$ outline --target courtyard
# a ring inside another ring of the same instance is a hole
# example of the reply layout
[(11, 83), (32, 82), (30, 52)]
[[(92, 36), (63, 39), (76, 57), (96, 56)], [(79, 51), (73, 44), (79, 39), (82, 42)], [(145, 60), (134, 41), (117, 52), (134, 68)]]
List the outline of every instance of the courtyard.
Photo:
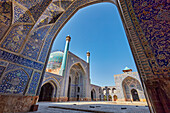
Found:
[(147, 103), (143, 102), (123, 102), (103, 101), (97, 101), (93, 102), (41, 102), (37, 103), (39, 106), (38, 111), (32, 112), (26, 112), (29, 113), (84, 113), (89, 112), (94, 113), (149, 113), (149, 109), (147, 105)]

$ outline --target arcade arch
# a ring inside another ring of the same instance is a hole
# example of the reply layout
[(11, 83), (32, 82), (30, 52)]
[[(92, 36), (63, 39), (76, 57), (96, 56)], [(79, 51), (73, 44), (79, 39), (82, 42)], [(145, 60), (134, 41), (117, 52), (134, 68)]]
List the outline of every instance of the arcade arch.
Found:
[(117, 95), (114, 95), (113, 97), (114, 101), (117, 101), (118, 98)]

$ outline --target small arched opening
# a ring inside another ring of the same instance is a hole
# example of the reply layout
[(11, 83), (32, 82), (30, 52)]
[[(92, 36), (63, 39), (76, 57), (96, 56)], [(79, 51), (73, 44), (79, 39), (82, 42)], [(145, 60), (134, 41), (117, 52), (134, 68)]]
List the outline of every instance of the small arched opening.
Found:
[(110, 101), (112, 101), (112, 96), (110, 94), (108, 97), (109, 102)]
[(115, 94), (113, 97), (114, 101), (117, 101), (118, 98)]
[(39, 101), (51, 101), (52, 99), (54, 89), (52, 85), (49, 83), (47, 83), (41, 87), (41, 91), (39, 97)]
[(91, 91), (91, 101), (95, 101), (96, 97), (96, 94), (94, 89), (92, 90)]
[(134, 101), (140, 101), (137, 90), (133, 89), (132, 88), (131, 92), (133, 100)]
[(116, 89), (117, 88), (112, 88), (112, 93), (115, 93)]
[(68, 100), (69, 102), (70, 100), (70, 89), (71, 81), (71, 77), (69, 77), (68, 90), (67, 94)]
[(101, 97), (101, 95), (99, 95), (100, 102), (102, 100)]

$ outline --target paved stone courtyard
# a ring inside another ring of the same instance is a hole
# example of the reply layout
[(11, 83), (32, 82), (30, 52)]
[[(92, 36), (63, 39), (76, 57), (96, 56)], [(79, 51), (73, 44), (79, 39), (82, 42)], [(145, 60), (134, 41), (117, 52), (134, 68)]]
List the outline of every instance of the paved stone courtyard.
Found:
[(146, 103), (132, 102), (134, 103), (128, 102), (125, 103), (121, 102), (104, 102), (99, 101), (101, 102), (57, 102), (39, 102), (39, 107), (38, 111), (32, 112), (27, 112), (30, 113), (88, 113), (86, 112), (91, 113), (89, 112), (94, 113), (94, 112), (97, 113), (149, 113), (149, 108), (148, 108)]

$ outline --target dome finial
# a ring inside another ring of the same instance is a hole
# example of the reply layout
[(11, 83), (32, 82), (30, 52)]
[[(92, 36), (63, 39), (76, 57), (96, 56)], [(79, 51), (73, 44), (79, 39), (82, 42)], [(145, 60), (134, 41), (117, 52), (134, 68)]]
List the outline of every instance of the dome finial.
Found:
[(71, 37), (69, 35), (66, 37), (66, 41), (69, 41), (70, 43)]
[(131, 72), (133, 70), (131, 69), (126, 66), (123, 71), (124, 73), (127, 72)]

